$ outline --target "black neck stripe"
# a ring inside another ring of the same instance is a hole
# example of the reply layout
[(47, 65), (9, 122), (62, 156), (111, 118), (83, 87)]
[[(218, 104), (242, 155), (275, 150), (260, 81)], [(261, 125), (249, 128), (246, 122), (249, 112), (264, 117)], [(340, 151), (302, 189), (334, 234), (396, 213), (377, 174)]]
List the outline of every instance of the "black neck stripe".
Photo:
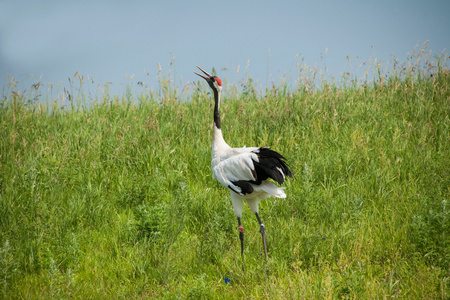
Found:
[(219, 99), (217, 90), (214, 89), (215, 106), (214, 109), (214, 122), (217, 128), (220, 129), (221, 127), (220, 117), (219, 106)]

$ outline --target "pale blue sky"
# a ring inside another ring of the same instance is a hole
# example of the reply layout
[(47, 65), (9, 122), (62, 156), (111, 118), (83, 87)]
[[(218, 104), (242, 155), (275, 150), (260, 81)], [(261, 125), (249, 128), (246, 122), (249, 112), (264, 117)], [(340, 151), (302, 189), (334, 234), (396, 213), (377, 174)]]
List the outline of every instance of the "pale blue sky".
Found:
[[(302, 57), (307, 65), (327, 66), (330, 76), (338, 76), (349, 69), (346, 57), (359, 57), (359, 63), (367, 60), (372, 56), (380, 60), (389, 61), (393, 55), (402, 60), (417, 45), (429, 40), (428, 49), (439, 55), (443, 50), (447, 53), (450, 46), (450, 1), (331, 1), (327, 0), (311, 1), (47, 1), (0, 0), (0, 79), (3, 86), (8, 75), (15, 76), (25, 88), (39, 80), (31, 80), (32, 73), (35, 79), (42, 76), (42, 83), (68, 84), (68, 77), (72, 77), (76, 72), (94, 79), (95, 84), (112, 82), (113, 92), (122, 94), (128, 81), (127, 76), (134, 75), (133, 82), (144, 81), (149, 87), (157, 85), (155, 77), (158, 71), (157, 63), (161, 64), (163, 73), (167, 74), (170, 67), (177, 83), (181, 86), (198, 79), (193, 73), (197, 64), (208, 70), (215, 67), (221, 77), (225, 77), (231, 83), (237, 83), (247, 73), (261, 86), (286, 74), (295, 79), (296, 75), (296, 64)], [(239, 76), (235, 76), (238, 65), (241, 69)], [(174, 65), (169, 67), (173, 55)], [(320, 57), (327, 51), (326, 57)]]

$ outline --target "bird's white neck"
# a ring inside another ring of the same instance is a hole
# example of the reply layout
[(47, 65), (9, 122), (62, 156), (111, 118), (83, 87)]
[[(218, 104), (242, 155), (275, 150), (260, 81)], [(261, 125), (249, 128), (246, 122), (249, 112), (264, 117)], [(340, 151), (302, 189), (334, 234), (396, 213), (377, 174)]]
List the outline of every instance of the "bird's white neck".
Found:
[(229, 146), (225, 141), (223, 137), (221, 129), (216, 127), (215, 123), (213, 126), (213, 137), (212, 146), (213, 150), (223, 148), (228, 148)]

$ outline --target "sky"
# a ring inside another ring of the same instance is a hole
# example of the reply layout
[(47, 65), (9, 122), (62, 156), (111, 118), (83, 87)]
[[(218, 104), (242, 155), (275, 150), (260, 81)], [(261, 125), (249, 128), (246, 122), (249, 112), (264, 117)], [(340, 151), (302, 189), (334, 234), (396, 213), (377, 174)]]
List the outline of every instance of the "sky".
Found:
[(65, 86), (70, 84), (69, 79), (77, 72), (94, 85), (103, 86), (109, 81), (112, 93), (123, 94), (127, 86), (143, 82), (149, 87), (157, 87), (158, 62), (162, 74), (169, 75), (181, 87), (200, 79), (194, 73), (197, 64), (210, 72), (214, 67), (218, 76), (235, 85), (246, 76), (251, 76), (256, 84), (263, 87), (284, 77), (295, 78), (298, 73), (297, 63), (301, 62), (312, 67), (326, 68), (329, 76), (340, 76), (343, 72), (354, 71), (358, 64), (349, 65), (347, 57), (360, 63), (376, 57), (378, 61), (389, 61), (393, 55), (402, 61), (418, 45), (428, 41), (428, 50), (437, 55), (450, 52), (450, 0), (350, 1), (323, 0), (313, 1), (234, 1), (110, 1), (0, 0), (0, 83), (4, 88), (13, 75), (19, 82), (18, 87), (26, 88), (37, 82)]

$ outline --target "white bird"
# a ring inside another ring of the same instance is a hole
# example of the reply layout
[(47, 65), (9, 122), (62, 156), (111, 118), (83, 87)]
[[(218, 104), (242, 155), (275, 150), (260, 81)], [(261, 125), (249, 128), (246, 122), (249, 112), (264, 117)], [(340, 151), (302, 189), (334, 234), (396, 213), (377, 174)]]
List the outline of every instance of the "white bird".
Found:
[(241, 243), (241, 256), (243, 256), (244, 234), (241, 222), (244, 200), (248, 204), (250, 208), (255, 214), (260, 226), (265, 256), (267, 261), (267, 249), (265, 237), (265, 227), (258, 213), (258, 207), (260, 200), (273, 196), (279, 198), (286, 198), (284, 187), (279, 187), (267, 179), (271, 179), (282, 185), (286, 176), (292, 177), (292, 173), (289, 169), (284, 157), (281, 154), (266, 147), (255, 147), (231, 148), (224, 140), (221, 129), (219, 108), (222, 86), (221, 80), (217, 77), (209, 74), (201, 68), (197, 66), (206, 76), (195, 72), (194, 73), (205, 79), (213, 91), (215, 103), (214, 110), (214, 118), (212, 148), (212, 160), (211, 165), (213, 176), (221, 185), (230, 190), (231, 198), (234, 211), (238, 221), (239, 235)]

